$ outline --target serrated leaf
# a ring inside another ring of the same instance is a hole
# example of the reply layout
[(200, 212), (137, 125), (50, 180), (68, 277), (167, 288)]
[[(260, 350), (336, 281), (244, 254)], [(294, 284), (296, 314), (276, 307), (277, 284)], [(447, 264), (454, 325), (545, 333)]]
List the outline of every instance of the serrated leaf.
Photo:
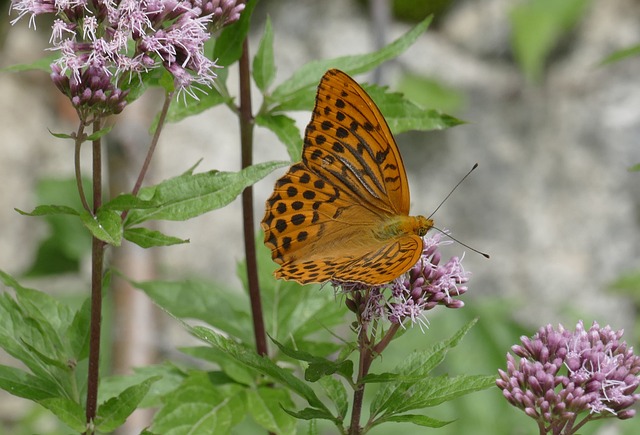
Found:
[[(393, 371), (399, 375), (411, 377), (427, 377), (432, 370), (443, 361), (448, 351), (456, 346), (477, 321), (475, 319), (469, 322), (454, 334), (450, 339), (439, 342), (430, 349), (423, 351), (416, 351), (411, 354)], [(377, 392), (370, 406), (370, 411), (371, 415), (377, 415), (381, 412), (399, 401), (404, 401), (408, 390), (415, 382), (407, 382), (399, 381), (384, 383)]]
[(123, 230), (122, 220), (121, 219), (120, 214), (113, 210), (99, 210), (95, 216), (86, 211), (80, 212), (80, 218), (84, 225), (91, 233), (96, 238), (114, 246), (120, 246), (122, 240)]
[(75, 402), (69, 399), (61, 397), (40, 400), (38, 403), (52, 412), (64, 423), (77, 432), (84, 433), (86, 429), (85, 412), (82, 406)]
[(110, 432), (121, 426), (137, 407), (148, 392), (152, 384), (161, 379), (160, 375), (147, 379), (139, 384), (131, 386), (116, 396), (99, 405), (94, 423), (97, 429), (102, 432)]
[(387, 422), (406, 422), (425, 427), (438, 428), (445, 426), (453, 422), (454, 421), (443, 421), (431, 418), (423, 415), (409, 414), (404, 414), (393, 416), (384, 420)]
[(255, 119), (256, 124), (272, 131), (285, 146), (292, 161), (299, 161), (301, 157), (302, 147), (302, 138), (294, 120), (286, 115), (278, 114), (266, 114), (260, 113)]
[(164, 405), (155, 415), (151, 431), (165, 435), (209, 434), (213, 435), (228, 433), (232, 426), (242, 419), (245, 413), (244, 402), (237, 396), (243, 391), (241, 387), (230, 385), (221, 387), (211, 384), (206, 373), (202, 372), (192, 372), (176, 390), (165, 396)]
[(330, 415), (330, 413), (319, 399), (313, 390), (305, 383), (294, 376), (291, 372), (280, 367), (273, 362), (268, 358), (257, 355), (254, 351), (238, 344), (209, 329), (202, 327), (193, 327), (184, 324), (194, 336), (220, 349), (239, 362), (270, 377), (286, 386), (292, 391), (304, 398), (311, 406), (323, 410)]
[(245, 8), (241, 13), (238, 21), (224, 28), (216, 40), (215, 46), (213, 54), (213, 59), (217, 59), (217, 64), (226, 67), (234, 63), (240, 58), (242, 51), (242, 46), (247, 36), (251, 19), (257, 0), (248, 0), (246, 4)]
[(0, 365), (0, 388), (15, 396), (34, 401), (40, 401), (49, 398), (55, 397), (58, 393), (58, 389), (50, 380), (35, 376), (24, 371), (16, 368), (3, 365)]
[(238, 363), (224, 353), (215, 348), (207, 346), (192, 346), (194, 347), (179, 348), (180, 351), (195, 358), (197, 358), (212, 362), (219, 366), (226, 375), (235, 382), (246, 385), (254, 385), (255, 381), (256, 373), (252, 370)]
[(101, 378), (98, 396), (98, 400), (102, 402), (112, 397), (118, 396), (125, 390), (130, 387), (141, 383), (151, 378), (157, 377), (160, 379), (151, 385), (149, 391), (139, 404), (138, 408), (158, 407), (162, 404), (161, 399), (166, 395), (177, 388), (184, 380), (187, 376), (187, 372), (177, 367), (168, 361), (161, 364), (136, 367), (133, 370), (134, 374), (109, 376)]
[(22, 215), (33, 216), (60, 215), (66, 215), (79, 216), (81, 212), (71, 207), (59, 205), (40, 205), (30, 212), (26, 212), (19, 209), (15, 208), (16, 211)]
[(158, 231), (140, 227), (135, 228), (128, 228), (124, 230), (124, 238), (129, 241), (143, 248), (147, 248), (161, 246), (170, 246), (172, 245), (189, 243), (189, 239), (182, 239), (175, 237), (166, 235)]
[(322, 386), (327, 396), (334, 404), (338, 413), (338, 418), (344, 419), (348, 411), (348, 405), (349, 407), (347, 391), (343, 383), (339, 380), (331, 376), (326, 376), (321, 378), (318, 383)]
[[(351, 75), (368, 71), (385, 62), (396, 57), (412, 45), (416, 40), (428, 27), (433, 17), (428, 17), (395, 41), (376, 52), (360, 55), (344, 56), (338, 58), (312, 61), (306, 64), (298, 70), (288, 79), (278, 86), (270, 96), (269, 102), (274, 103), (279, 107), (284, 105), (294, 95), (299, 91), (315, 89), (322, 75), (330, 68), (338, 68)], [(302, 110), (308, 109), (308, 105), (297, 109)], [(296, 110), (287, 105), (287, 110)]]
[(353, 362), (349, 360), (338, 361), (334, 362), (324, 358), (315, 356), (309, 353), (288, 347), (271, 338), (273, 342), (277, 345), (280, 350), (288, 356), (297, 360), (306, 361), (310, 363), (308, 367), (305, 371), (305, 380), (314, 382), (321, 378), (335, 373), (339, 373), (344, 377), (350, 379), (353, 374)]
[(126, 224), (130, 226), (138, 224), (148, 220), (167, 220), (180, 221), (189, 219), (226, 205), (232, 201), (248, 186), (253, 184), (278, 168), (289, 164), (289, 162), (265, 162), (248, 167), (238, 172), (224, 172), (212, 171), (196, 174), (187, 173), (142, 190), (140, 194), (142, 198), (149, 199), (159, 204), (157, 208), (149, 210), (133, 210), (129, 213)]
[[(394, 400), (390, 401), (389, 405), (385, 410), (385, 415), (393, 415), (427, 407), (432, 407), (470, 393), (478, 391), (495, 386), (495, 375), (478, 375), (470, 376), (464, 375), (462, 376), (450, 377), (446, 376), (428, 377), (410, 386), (403, 395), (401, 400)], [(386, 420), (386, 416), (381, 418), (382, 421)]]
[(90, 317), (91, 299), (86, 297), (85, 301), (79, 310), (75, 313), (74, 317), (65, 334), (68, 339), (72, 353), (78, 360), (82, 360), (88, 357), (90, 332)]
[(286, 435), (287, 434), (296, 434), (296, 420), (283, 410), (291, 408), (295, 405), (286, 390), (275, 388), (268, 388), (262, 387), (255, 390), (248, 389), (246, 392), (247, 398), (247, 409), (254, 420), (262, 427), (273, 433)]
[(252, 71), (254, 80), (259, 89), (264, 93), (265, 93), (275, 78), (276, 70), (274, 58), (273, 42), (274, 38), (271, 21), (269, 16), (267, 16), (264, 33), (259, 44), (253, 63)]

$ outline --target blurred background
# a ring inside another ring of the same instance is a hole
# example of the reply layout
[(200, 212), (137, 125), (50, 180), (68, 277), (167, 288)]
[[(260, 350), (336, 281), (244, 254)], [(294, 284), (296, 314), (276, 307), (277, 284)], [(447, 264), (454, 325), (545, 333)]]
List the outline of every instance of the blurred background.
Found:
[[(442, 370), (451, 374), (490, 374), (505, 366), (504, 356), (521, 335), (531, 335), (547, 322), (573, 328), (578, 320), (625, 329), (626, 342), (638, 343), (637, 309), (640, 298), (640, 173), (628, 170), (640, 162), (640, 55), (603, 63), (611, 54), (640, 44), (640, 1), (632, 0), (264, 0), (259, 3), (252, 22), (251, 47), (255, 51), (268, 14), (273, 22), (279, 83), (308, 61), (371, 51), (388, 44), (430, 13), (436, 16), (430, 28), (406, 53), (369, 75), (356, 76), (357, 81), (376, 81), (404, 93), (426, 109), (434, 108), (464, 120), (466, 124), (444, 131), (403, 133), (397, 136), (411, 183), (412, 213), (429, 215), (476, 161), (480, 166), (434, 216), (438, 228), (450, 230), (457, 239), (491, 255), (490, 261), (467, 250), (463, 264), (472, 274), (464, 310), (434, 310), (427, 334), (412, 329), (397, 341), (408, 350), (422, 348), (448, 336), (473, 317), (480, 320), (461, 346), (449, 355)], [(75, 200), (71, 182), (73, 163), (72, 142), (53, 138), (49, 133), (75, 130), (74, 114), (44, 72), (0, 74), (0, 269), (20, 278), (23, 284), (73, 299), (87, 291), (89, 236), (71, 231), (64, 220), (21, 217), (13, 209), (29, 210), (39, 203), (62, 203)], [(190, 244), (148, 251), (126, 246), (112, 260), (133, 279), (202, 277), (240, 288), (235, 264), (243, 258), (240, 202), (185, 223), (161, 223), (170, 235), (192, 240)], [(177, 175), (202, 159), (199, 169), (239, 170), (240, 161), (237, 119), (222, 106), (166, 128), (153, 161), (149, 184)], [(119, 283), (110, 301), (119, 320), (114, 321), (112, 370), (117, 373), (166, 357), (166, 350), (189, 339), (148, 303), (145, 296)], [(438, 431), (444, 434), (535, 434), (535, 424), (507, 405), (497, 387), (430, 411), (429, 416), (458, 421)], [(131, 190), (131, 177), (149, 142), (148, 129), (162, 96), (152, 93), (126, 109), (109, 139), (109, 173), (112, 193)], [(38, 22), (38, 32), (28, 28), (26, 19), (11, 27), (7, 14), (0, 24), (0, 67), (37, 60), (48, 45), (49, 23)], [(59, 433), (45, 412), (0, 391), (0, 434)], [(288, 159), (284, 148), (269, 131), (257, 128), (254, 161)], [(608, 422), (585, 429), (584, 433), (613, 434), (640, 433), (640, 422)], [(264, 203), (281, 171), (255, 185), (256, 226), (262, 217)], [(294, 114), (302, 130), (311, 115), (307, 112)], [(461, 255), (465, 248), (455, 243), (445, 250), (450, 255)], [(401, 427), (407, 435), (426, 432), (404, 423)], [(395, 354), (386, 354), (381, 365), (393, 368)], [(230, 89), (236, 89), (237, 70), (230, 71)], [(384, 434), (398, 426), (387, 426), (371, 433)], [(254, 107), (259, 107), (260, 97), (256, 91)]]

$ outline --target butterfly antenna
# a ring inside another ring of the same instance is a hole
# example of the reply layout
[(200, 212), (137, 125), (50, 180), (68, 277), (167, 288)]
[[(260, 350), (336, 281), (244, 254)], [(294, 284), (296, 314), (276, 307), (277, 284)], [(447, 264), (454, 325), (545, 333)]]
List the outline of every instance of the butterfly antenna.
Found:
[(431, 227), (441, 233), (452, 240), (478, 254), (479, 254), (488, 259), (490, 258), (490, 255), (486, 253), (480, 251), (460, 241), (452, 236), (446, 232), (436, 227)]
[[(468, 172), (453, 188), (449, 193), (441, 202), (436, 208), (428, 217), (429, 220), (439, 209), (453, 193), (464, 180), (478, 167), (478, 163), (475, 163), (473, 167)], [(467, 245), (462, 244), (465, 246)], [(469, 248), (472, 249), (474, 248)]]

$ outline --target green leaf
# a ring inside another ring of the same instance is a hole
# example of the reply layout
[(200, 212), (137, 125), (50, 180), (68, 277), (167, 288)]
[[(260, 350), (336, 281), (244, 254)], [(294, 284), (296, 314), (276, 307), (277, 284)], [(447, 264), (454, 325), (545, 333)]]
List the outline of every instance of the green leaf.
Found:
[(35, 208), (32, 212), (26, 212), (16, 208), (15, 210), (22, 215), (33, 216), (41, 216), (64, 215), (79, 216), (82, 212), (68, 206), (56, 205), (40, 205)]
[(53, 413), (64, 423), (77, 432), (84, 433), (86, 429), (85, 412), (82, 406), (75, 402), (67, 398), (59, 397), (54, 398), (45, 399), (38, 402), (44, 407), (48, 409)]
[(192, 327), (185, 325), (193, 335), (223, 351), (237, 361), (260, 372), (270, 377), (286, 386), (292, 391), (304, 398), (312, 406), (330, 414), (324, 405), (308, 385), (294, 376), (291, 372), (280, 367), (270, 360), (269, 358), (260, 356), (253, 351), (234, 342), (213, 331), (203, 327)]
[(635, 165), (630, 167), (628, 170), (630, 172), (640, 172), (640, 163), (639, 163)]
[(84, 139), (87, 141), (94, 141), (102, 137), (111, 131), (113, 127), (112, 125), (109, 125), (89, 135)]
[(515, 55), (521, 68), (530, 80), (537, 81), (541, 78), (546, 58), (566, 31), (575, 25), (586, 10), (589, 0), (531, 0), (517, 4), (512, 11), (510, 18), (512, 29), (512, 44)]
[(280, 350), (288, 356), (297, 360), (306, 361), (310, 363), (308, 367), (305, 371), (305, 380), (314, 382), (325, 376), (333, 374), (337, 372), (346, 378), (350, 379), (353, 374), (353, 362), (350, 360), (346, 360), (334, 362), (324, 358), (318, 357), (306, 352), (290, 348), (271, 338), (273, 342), (277, 345)]
[(144, 200), (138, 197), (131, 194), (121, 194), (107, 202), (103, 204), (100, 208), (102, 210), (111, 210), (122, 211), (136, 209), (149, 209), (159, 206), (155, 202), (151, 201)]
[(65, 334), (68, 339), (72, 353), (77, 360), (82, 360), (88, 357), (90, 332), (90, 320), (91, 300), (90, 298), (86, 298), (82, 306), (75, 314), (72, 321)]
[(423, 415), (409, 414), (403, 414), (394, 416), (384, 420), (390, 422), (406, 422), (421, 426), (435, 428), (439, 428), (448, 425), (454, 421), (443, 421), (431, 418)]
[[(432, 370), (443, 361), (448, 351), (456, 346), (473, 326), (478, 321), (474, 319), (468, 323), (453, 335), (450, 339), (439, 342), (430, 349), (423, 351), (418, 351), (414, 352), (399, 365), (394, 372), (401, 376), (416, 377), (427, 377)], [(373, 400), (370, 406), (370, 411), (371, 415), (377, 415), (384, 410), (390, 407), (394, 406), (394, 402), (402, 401), (406, 401), (406, 393), (411, 386), (416, 384), (413, 382), (401, 382), (386, 383), (381, 386)]]
[[(82, 207), (75, 178), (44, 178), (39, 180), (36, 187), (37, 203), (42, 204), (53, 204), (70, 207), (73, 211), (66, 209), (53, 210), (53, 213), (45, 216), (45, 221), (48, 227), (47, 235), (40, 242), (36, 256), (24, 275), (31, 277), (35, 276), (58, 275), (71, 272), (78, 272), (81, 262), (90, 251), (91, 241), (91, 234), (86, 231), (78, 231), (78, 221), (68, 218), (69, 215), (78, 215)], [(91, 201), (91, 184), (89, 179), (83, 179), (83, 187), (88, 195), (87, 201)]]
[(300, 411), (293, 411), (285, 409), (287, 413), (298, 419), (305, 420), (311, 420), (320, 419), (329, 420), (335, 423), (340, 424), (341, 422), (330, 414), (329, 412), (323, 409), (310, 408), (306, 408)]
[(95, 216), (86, 211), (81, 212), (80, 217), (84, 225), (91, 233), (96, 238), (114, 246), (120, 246), (122, 240), (123, 230), (122, 220), (121, 219), (120, 214), (113, 210), (98, 210)]
[(49, 131), (51, 135), (57, 138), (64, 139), (75, 139), (75, 136), (67, 133), (57, 133)]
[(189, 243), (189, 239), (182, 239), (175, 237), (166, 235), (158, 231), (140, 227), (130, 228), (125, 229), (124, 234), (125, 239), (143, 248), (147, 248), (159, 246), (166, 246)]
[(435, 109), (447, 112), (454, 112), (459, 110), (463, 107), (465, 100), (463, 92), (444, 84), (441, 80), (423, 76), (417, 74), (405, 73), (401, 78), (397, 88), (400, 92), (413, 102), (425, 109)]
[(382, 112), (391, 130), (395, 134), (410, 130), (437, 130), (444, 129), (462, 124), (465, 122), (451, 116), (443, 114), (436, 110), (425, 110), (412, 102), (404, 98), (403, 94), (392, 92), (388, 92), (386, 88), (374, 85), (365, 87), (370, 96), (372, 97)]
[(248, 299), (245, 295), (205, 281), (187, 280), (178, 282), (158, 281), (134, 282), (134, 286), (142, 290), (158, 305), (172, 315), (179, 318), (190, 318), (203, 321), (215, 328), (224, 331), (247, 342), (253, 340), (253, 333), (251, 327), (251, 317), (247, 310)]
[(164, 400), (164, 405), (155, 415), (151, 431), (165, 435), (200, 434), (225, 434), (244, 417), (245, 409), (244, 403), (238, 395), (243, 392), (243, 388), (234, 385), (220, 386), (214, 386), (205, 372), (192, 372), (177, 389), (166, 396)]
[[(181, 97), (171, 102), (166, 118), (166, 122), (176, 123), (186, 118), (203, 112), (220, 104), (227, 104), (231, 102), (231, 97), (221, 94), (217, 88), (208, 88), (202, 91), (195, 99), (193, 95), (184, 94), (184, 98)], [(155, 133), (159, 119), (159, 113), (154, 119), (150, 130)]]
[(323, 388), (328, 397), (334, 404), (338, 413), (338, 418), (344, 419), (347, 415), (349, 403), (348, 402), (348, 397), (346, 389), (343, 383), (339, 380), (331, 376), (325, 376), (319, 380), (319, 383)]
[(111, 432), (123, 424), (132, 412), (135, 411), (139, 404), (149, 391), (151, 385), (161, 379), (158, 375), (147, 379), (141, 383), (130, 387), (126, 389), (117, 396), (110, 399), (98, 407), (97, 413), (94, 422), (97, 429), (102, 432)]
[(296, 434), (296, 420), (282, 409), (294, 408), (294, 404), (287, 391), (282, 389), (261, 387), (256, 390), (247, 389), (247, 407), (251, 416), (260, 426), (273, 433), (286, 435), (287, 434)]
[(39, 401), (54, 397), (59, 393), (55, 385), (47, 379), (35, 376), (24, 371), (16, 368), (3, 365), (0, 365), (0, 388), (16, 396), (35, 401)]
[(261, 40), (254, 60), (252, 69), (254, 81), (260, 90), (265, 93), (275, 78), (276, 70), (274, 56), (273, 43), (274, 37), (270, 18), (267, 16), (264, 33)]
[(151, 378), (159, 378), (158, 382), (153, 382), (148, 393), (137, 406), (141, 408), (158, 407), (162, 404), (161, 399), (169, 393), (179, 387), (187, 376), (186, 372), (169, 362), (165, 362), (161, 364), (138, 367), (133, 369), (134, 373), (129, 375), (118, 375), (105, 377), (101, 378), (98, 399), (101, 403), (108, 399), (119, 395), (128, 388), (144, 382)]
[(236, 22), (224, 28), (216, 40), (215, 46), (213, 54), (213, 59), (217, 59), (217, 64), (225, 67), (229, 66), (235, 62), (240, 58), (242, 51), (242, 47), (248, 33), (250, 22), (257, 0), (250, 0), (246, 2), (246, 6), (240, 15), (240, 19)]
[(255, 119), (256, 124), (271, 130), (286, 147), (288, 153), (292, 161), (300, 161), (302, 150), (302, 138), (294, 120), (286, 115), (267, 113), (259, 113)]
[[(391, 415), (428, 407), (432, 407), (470, 393), (486, 389), (495, 386), (496, 375), (463, 375), (465, 376), (447, 377), (449, 376), (428, 377), (410, 386), (403, 395), (401, 400), (390, 401), (389, 405), (385, 410), (385, 415)], [(381, 422), (386, 421), (386, 416), (382, 416), (379, 421)]]
[(232, 201), (248, 186), (253, 184), (278, 168), (290, 164), (290, 162), (265, 162), (248, 167), (238, 172), (224, 172), (212, 171), (196, 174), (187, 173), (165, 181), (158, 185), (142, 189), (140, 196), (145, 199), (149, 199), (159, 204), (157, 208), (149, 210), (133, 210), (129, 213), (126, 224), (130, 226), (150, 220), (172, 220), (177, 221), (186, 220), (203, 214), (209, 211), (223, 207)]
[(298, 70), (288, 79), (278, 86), (270, 96), (269, 101), (276, 104), (282, 110), (306, 110), (310, 106), (292, 107), (287, 102), (294, 101), (298, 98), (301, 91), (309, 92), (316, 87), (322, 75), (330, 68), (338, 68), (351, 75), (362, 73), (368, 71), (385, 62), (396, 57), (412, 45), (421, 34), (425, 32), (431, 21), (431, 17), (428, 17), (402, 36), (387, 46), (375, 52), (360, 55), (344, 56), (338, 58), (312, 61), (306, 64)]
[(0, 72), (19, 72), (37, 70), (44, 71), (48, 73), (51, 72), (51, 64), (55, 62), (60, 56), (60, 54), (56, 53), (51, 55), (43, 57), (35, 61), (28, 64), (21, 64), (13, 65), (0, 69)]
[(215, 348), (207, 346), (193, 346), (195, 347), (182, 348), (178, 349), (182, 352), (193, 357), (205, 360), (214, 363), (221, 368), (225, 375), (235, 382), (246, 385), (254, 385), (257, 374), (252, 370), (244, 366), (239, 364), (233, 359), (224, 353)]
[(600, 64), (602, 66), (617, 62), (635, 56), (640, 55), (640, 44), (617, 51), (611, 54), (601, 61)]

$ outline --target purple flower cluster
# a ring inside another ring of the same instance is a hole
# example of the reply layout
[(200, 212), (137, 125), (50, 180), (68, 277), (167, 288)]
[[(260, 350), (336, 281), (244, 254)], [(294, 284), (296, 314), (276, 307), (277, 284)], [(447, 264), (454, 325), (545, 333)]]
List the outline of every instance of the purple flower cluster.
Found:
[(35, 17), (44, 14), (54, 15), (51, 38), (52, 50), (58, 51), (60, 56), (52, 66), (52, 78), (60, 90), (68, 96), (79, 111), (96, 109), (95, 105), (99, 105), (98, 113), (118, 113), (125, 107), (127, 91), (122, 90), (122, 81), (130, 82), (134, 78), (162, 66), (173, 75), (175, 90), (194, 95), (192, 85), (203, 85), (210, 88), (216, 76), (214, 69), (219, 67), (204, 55), (204, 44), (210, 37), (210, 31), (238, 20), (240, 13), (244, 8), (244, 0), (199, 0), (189, 1), (167, 0), (13, 0), (10, 8), (19, 14), (12, 24), (26, 16), (30, 16), (29, 25), (35, 26)]
[[(419, 324), (421, 328), (429, 325), (424, 312), (432, 309), (438, 305), (443, 305), (449, 308), (460, 308), (465, 305), (461, 300), (454, 298), (467, 292), (466, 284), (469, 279), (469, 273), (463, 269), (460, 258), (452, 257), (446, 263), (442, 264), (439, 246), (451, 243), (450, 241), (441, 241), (441, 234), (423, 237), (424, 245), (422, 254), (418, 262), (407, 272), (387, 285), (368, 289), (366, 297), (355, 294), (351, 294), (352, 300), (347, 302), (350, 309), (359, 312), (363, 323), (368, 323), (375, 319), (385, 316), (391, 323), (403, 325), (407, 318), (413, 324)], [(355, 290), (361, 290), (361, 285), (357, 284), (349, 286), (342, 285), (343, 290), (351, 293)]]
[[(560, 325), (557, 331), (550, 325), (542, 328), (531, 338), (521, 337), (521, 345), (512, 346), (513, 353), (521, 358), (518, 363), (511, 354), (507, 354), (507, 371), (498, 370), (500, 377), (496, 382), (507, 400), (537, 421), (542, 433), (572, 434), (588, 420), (597, 418), (612, 417), (626, 419), (635, 416), (635, 410), (629, 409), (640, 397), (635, 391), (640, 383), (640, 357), (634, 355), (631, 347), (620, 341), (623, 331), (614, 331), (608, 326), (602, 328), (595, 322), (587, 331), (580, 321), (573, 332)], [(589, 413), (584, 420), (576, 424), (577, 416), (585, 411)]]

